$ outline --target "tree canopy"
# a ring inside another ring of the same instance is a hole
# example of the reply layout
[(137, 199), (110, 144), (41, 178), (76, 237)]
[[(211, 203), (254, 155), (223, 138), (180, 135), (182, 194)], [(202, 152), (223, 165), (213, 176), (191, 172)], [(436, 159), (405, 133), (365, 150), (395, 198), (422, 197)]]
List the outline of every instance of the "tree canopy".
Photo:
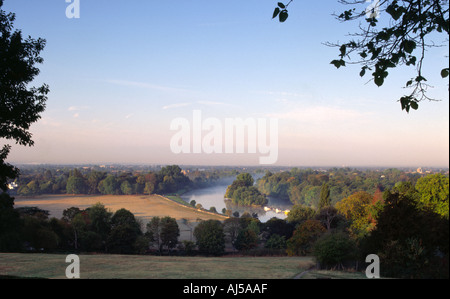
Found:
[(225, 194), (225, 198), (231, 199), (232, 203), (239, 205), (249, 206), (254, 205), (263, 205), (267, 203), (266, 197), (254, 186), (254, 180), (252, 176), (248, 173), (240, 173), (236, 178), (228, 187)]
[[(20, 30), (14, 30), (13, 26), (15, 19), (15, 14), (3, 12), (3, 0), (0, 0), (0, 112), (0, 138), (13, 141), (17, 144), (28, 146), (32, 146), (34, 143), (31, 132), (29, 131), (30, 125), (40, 119), (40, 114), (44, 111), (49, 89), (48, 84), (43, 84), (39, 87), (30, 87), (28, 86), (41, 71), (35, 65), (43, 63), (43, 59), (39, 54), (45, 47), (46, 41), (40, 38), (36, 39), (29, 37), (24, 39)], [(6, 190), (8, 178), (16, 178), (20, 170), (5, 161), (10, 151), (11, 147), (8, 143), (0, 149), (0, 189)]]

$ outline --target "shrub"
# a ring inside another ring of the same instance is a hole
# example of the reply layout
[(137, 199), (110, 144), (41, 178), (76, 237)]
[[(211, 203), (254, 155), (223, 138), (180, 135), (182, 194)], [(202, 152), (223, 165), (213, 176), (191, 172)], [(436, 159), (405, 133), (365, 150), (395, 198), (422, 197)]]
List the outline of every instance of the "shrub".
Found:
[(356, 244), (353, 239), (351, 239), (347, 233), (340, 231), (335, 232), (326, 233), (315, 242), (313, 249), (313, 254), (318, 262), (322, 268), (333, 268), (337, 267), (342, 269), (345, 262), (351, 261), (357, 257), (357, 248)]
[(225, 237), (222, 223), (217, 220), (207, 220), (199, 223), (195, 228), (193, 233), (200, 252), (207, 254), (216, 255), (220, 255), (224, 253), (225, 245)]
[(305, 255), (310, 253), (312, 246), (317, 239), (325, 232), (325, 229), (321, 223), (317, 220), (307, 220), (299, 225), (295, 231), (293, 235), (287, 242), (287, 252), (289, 256), (298, 255)]

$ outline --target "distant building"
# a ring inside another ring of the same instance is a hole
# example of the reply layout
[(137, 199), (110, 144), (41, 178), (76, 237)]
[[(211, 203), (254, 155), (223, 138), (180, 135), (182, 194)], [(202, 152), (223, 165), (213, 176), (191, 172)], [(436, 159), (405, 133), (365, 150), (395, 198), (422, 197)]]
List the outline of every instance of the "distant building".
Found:
[(11, 182), (13, 183), (8, 184), (8, 188), (9, 190), (13, 190), (18, 187), (18, 186), (16, 182)]
[(424, 173), (423, 172), (422, 168), (420, 167), (418, 168), (417, 168), (416, 172), (420, 174)]

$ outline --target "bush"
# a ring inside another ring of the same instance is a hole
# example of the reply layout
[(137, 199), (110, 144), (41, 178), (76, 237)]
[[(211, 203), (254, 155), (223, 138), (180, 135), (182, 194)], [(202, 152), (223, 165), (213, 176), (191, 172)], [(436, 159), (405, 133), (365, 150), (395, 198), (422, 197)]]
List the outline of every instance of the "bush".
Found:
[(267, 241), (265, 245), (265, 248), (272, 249), (286, 249), (286, 241), (284, 236), (281, 236), (277, 234), (273, 234)]
[(306, 255), (311, 253), (311, 250), (314, 243), (325, 231), (325, 229), (321, 223), (317, 220), (307, 220), (300, 224), (294, 232), (292, 237), (287, 241), (287, 251), (288, 255), (292, 256), (297, 255)]
[(222, 223), (217, 220), (208, 220), (204, 221), (201, 221), (195, 228), (193, 233), (200, 252), (207, 254), (216, 255), (223, 255), (225, 248), (225, 236)]
[(354, 260), (357, 256), (357, 248), (356, 244), (353, 239), (351, 239), (347, 233), (340, 231), (336, 231), (338, 232), (326, 233), (316, 241), (313, 250), (313, 254), (318, 262), (322, 268), (333, 268), (337, 267), (343, 269), (344, 263), (350, 261)]

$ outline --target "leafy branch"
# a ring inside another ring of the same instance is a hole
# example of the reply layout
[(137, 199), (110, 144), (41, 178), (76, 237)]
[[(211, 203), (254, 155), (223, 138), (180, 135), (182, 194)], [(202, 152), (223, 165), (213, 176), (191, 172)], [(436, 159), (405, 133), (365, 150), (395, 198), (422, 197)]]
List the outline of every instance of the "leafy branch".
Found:
[[(373, 4), (367, 7), (367, 0), (338, 0), (339, 3), (354, 7), (334, 16), (340, 21), (344, 22), (362, 19), (366, 21), (359, 23), (359, 32), (348, 35), (353, 39), (346, 43), (324, 43), (328, 46), (339, 48), (339, 58), (330, 62), (337, 68), (344, 67), (349, 64), (356, 64), (361, 65), (360, 77), (364, 77), (370, 71), (371, 79), (378, 87), (382, 86), (389, 74), (390, 69), (403, 65), (415, 68), (414, 76), (407, 81), (404, 87), (412, 91), (399, 99), (402, 109), (409, 113), (410, 109), (418, 110), (419, 102), (424, 100), (437, 101), (427, 96), (426, 92), (430, 87), (423, 73), (424, 59), (429, 48), (448, 45), (449, 29), (449, 0), (375, 0)], [(292, 1), (286, 5), (279, 3), (273, 14), (273, 18), (279, 16), (279, 22), (285, 22), (288, 16), (287, 7)], [(382, 27), (379, 23), (379, 17), (383, 14), (389, 16), (388, 26)], [(447, 78), (450, 72), (448, 66), (440, 70), (441, 78)], [(444, 42), (437, 44), (430, 37), (436, 38), (439, 34), (444, 34)], [(363, 10), (356, 10), (356, 5), (365, 5)]]
[[(431, 0), (389, 1), (379, 1), (377, 8), (378, 12), (367, 17), (367, 10), (357, 13), (355, 8), (348, 10), (336, 17), (343, 22), (364, 18), (367, 23), (366, 27), (359, 26), (361, 32), (350, 35), (355, 39), (343, 44), (336, 44), (326, 43), (330, 46), (339, 47), (339, 58), (330, 62), (338, 68), (347, 64), (357, 64), (362, 65), (360, 74), (362, 78), (367, 71), (371, 71), (372, 79), (377, 86), (382, 86), (389, 74), (389, 69), (402, 65), (415, 67), (415, 76), (407, 81), (405, 87), (411, 89), (410, 93), (400, 98), (401, 108), (407, 112), (411, 109), (418, 110), (419, 102), (425, 100), (436, 101), (425, 94), (430, 86), (423, 74), (423, 62), (428, 48), (440, 46), (429, 40), (429, 34), (436, 32), (446, 34), (448, 42), (449, 26), (449, 14), (448, 1)], [(378, 29), (378, 17), (383, 13), (389, 15), (391, 19), (388, 27)], [(348, 5), (364, 4), (364, 0), (350, 1), (342, 0), (338, 2)], [(446, 78), (449, 72), (448, 67), (441, 70), (441, 78)], [(360, 58), (352, 62), (350, 56), (355, 53)]]
[(288, 9), (287, 11), (288, 6), (292, 3), (293, 0), (291, 0), (286, 4), (284, 4), (280, 2), (278, 2), (277, 6), (274, 11), (273, 14), (272, 19), (276, 18), (278, 15), (280, 23), (281, 22), (285, 22), (287, 20), (288, 16)]

